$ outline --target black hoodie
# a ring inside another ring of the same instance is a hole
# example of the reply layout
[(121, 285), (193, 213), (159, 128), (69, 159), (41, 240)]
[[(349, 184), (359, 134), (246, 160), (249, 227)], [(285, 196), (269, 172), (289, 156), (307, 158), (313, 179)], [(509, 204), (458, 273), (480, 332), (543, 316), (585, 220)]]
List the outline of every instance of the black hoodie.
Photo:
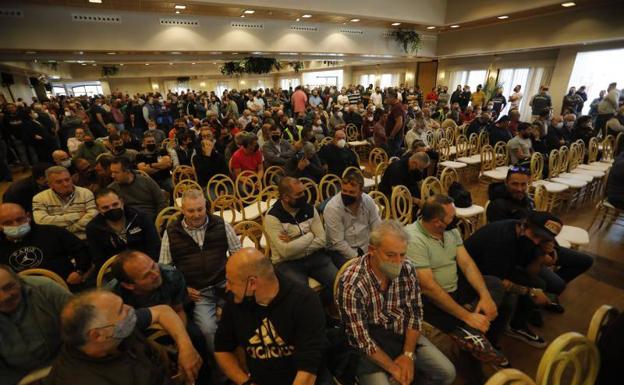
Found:
[(527, 194), (522, 200), (515, 200), (508, 191), (504, 182), (489, 184), (488, 195), (490, 202), (487, 209), (487, 218), (488, 222), (510, 219), (522, 219), (527, 217), (530, 211), (534, 210), (534, 204)]
[(309, 288), (278, 274), (279, 284), (279, 292), (268, 306), (261, 306), (254, 302), (238, 304), (229, 301), (224, 308), (215, 339), (215, 352), (233, 352), (238, 345), (244, 349), (247, 363), (253, 383), (260, 385), (291, 385), (298, 371), (304, 371), (316, 375), (321, 365), (323, 351), (326, 345), (324, 312), (317, 294)]

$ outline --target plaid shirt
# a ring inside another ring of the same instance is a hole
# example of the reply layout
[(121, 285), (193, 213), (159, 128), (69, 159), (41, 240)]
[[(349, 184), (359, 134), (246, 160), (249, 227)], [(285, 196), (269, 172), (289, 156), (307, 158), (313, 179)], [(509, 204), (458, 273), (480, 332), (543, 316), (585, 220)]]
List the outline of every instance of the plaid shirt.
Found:
[(370, 265), (369, 255), (365, 255), (346, 269), (340, 280), (336, 295), (338, 309), (346, 330), (351, 345), (369, 355), (376, 353), (377, 345), (370, 335), (367, 327), (375, 325), (403, 336), (407, 328), (421, 330), (422, 316), (422, 307), (420, 290), (415, 268), (410, 263), (405, 262), (398, 278), (390, 282), (386, 293), (382, 292), (380, 281), (374, 274)]

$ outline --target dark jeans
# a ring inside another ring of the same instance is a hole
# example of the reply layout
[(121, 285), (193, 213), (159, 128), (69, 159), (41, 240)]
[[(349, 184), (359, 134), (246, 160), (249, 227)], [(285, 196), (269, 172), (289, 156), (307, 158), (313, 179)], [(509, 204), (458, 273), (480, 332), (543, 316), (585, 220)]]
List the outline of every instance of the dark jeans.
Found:
[(12, 181), (12, 175), (8, 165), (7, 157), (8, 157), (7, 147), (5, 141), (2, 139), (0, 139), (0, 181)]
[(338, 270), (331, 257), (323, 248), (305, 257), (295, 260), (283, 262), (277, 265), (277, 270), (290, 278), (307, 286), (309, 276), (321, 283), (328, 291), (330, 296), (329, 298), (333, 298), (333, 284)]
[[(442, 332), (447, 333), (464, 324), (461, 320), (443, 310), (436, 305), (425, 296), (422, 297), (424, 320), (434, 326)], [(479, 300), (478, 294), (463, 275), (459, 274), (457, 290), (449, 294), (459, 305), (463, 306), (470, 303), (474, 308)], [(505, 294), (505, 290), (500, 279), (496, 277), (485, 275), (483, 279), (493, 300), (497, 306), (502, 302)], [(488, 333), (495, 337), (499, 335), (503, 331), (504, 323), (500, 325), (494, 321)], [(494, 326), (499, 326), (495, 331)]]
[[(527, 321), (532, 312), (536, 307), (529, 295), (520, 295), (508, 293), (503, 303), (511, 310), (514, 311), (509, 323), (512, 328), (527, 328)], [(512, 275), (509, 280), (519, 285), (546, 290), (546, 283), (536, 275), (531, 274), (522, 269), (518, 268)]]
[(401, 132), (400, 134), (396, 136), (393, 138), (388, 138), (387, 144), (388, 148), (388, 154), (390, 157), (395, 156), (400, 156), (401, 154), (401, 148), (403, 141), (403, 136)]
[(544, 281), (545, 291), (559, 295), (565, 290), (567, 284), (586, 271), (593, 265), (593, 257), (578, 251), (562, 247), (557, 250), (558, 258), (557, 267), (554, 271), (546, 267), (542, 267), (538, 277)]

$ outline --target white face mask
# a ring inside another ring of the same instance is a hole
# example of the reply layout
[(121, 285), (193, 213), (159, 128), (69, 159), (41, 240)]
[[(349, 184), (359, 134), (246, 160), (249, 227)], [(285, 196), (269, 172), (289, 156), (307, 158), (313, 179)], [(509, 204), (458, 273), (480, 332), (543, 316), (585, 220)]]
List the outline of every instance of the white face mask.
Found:
[(557, 124), (556, 122), (555, 128), (560, 129), (563, 127), (563, 122), (558, 122)]
[(344, 148), (346, 144), (346, 140), (345, 139), (341, 139), (337, 141), (336, 145), (340, 148)]
[(67, 168), (71, 167), (72, 163), (72, 161), (71, 159), (67, 159), (62, 161), (61, 161), (60, 165), (66, 168)]
[(373, 121), (373, 116), (369, 116), (367, 119), (369, 120), (367, 121)]
[(70, 115), (71, 117), (71, 112), (69, 111), (65, 111), (65, 116), (69, 117)]
[(338, 118), (342, 118), (343, 117), (343, 113), (342, 111), (338, 111), (340, 112), (336, 112), (338, 113), (336, 114)]

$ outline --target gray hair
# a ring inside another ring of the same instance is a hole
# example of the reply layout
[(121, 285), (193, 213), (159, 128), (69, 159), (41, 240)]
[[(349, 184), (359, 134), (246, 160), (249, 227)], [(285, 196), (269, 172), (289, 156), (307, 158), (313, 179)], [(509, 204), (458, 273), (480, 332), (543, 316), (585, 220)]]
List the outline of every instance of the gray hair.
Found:
[(65, 172), (69, 173), (68, 169), (62, 166), (56, 165), (58, 166), (53, 166), (46, 169), (45, 174), (47, 180), (49, 180), (50, 175), (55, 174), (59, 174)]
[(370, 234), (370, 244), (373, 246), (378, 247), (381, 245), (382, 241), (387, 235), (391, 235), (397, 237), (406, 242), (410, 241), (409, 240), (409, 234), (405, 230), (402, 224), (395, 220), (383, 220)]
[(182, 198), (182, 202), (183, 201), (190, 199), (200, 199), (200, 198), (205, 200), (205, 198), (202, 191), (195, 189), (191, 189), (183, 192)]
[(425, 152), (418, 152), (413, 154), (410, 158), (412, 160), (416, 160), (424, 167), (428, 167), (430, 164), (430, 159), (429, 155)]
[(89, 291), (83, 292), (72, 298), (67, 302), (61, 314), (61, 331), (62, 339), (70, 346), (77, 348), (84, 346), (87, 341), (87, 333), (93, 324), (99, 320), (100, 316), (93, 302), (93, 297), (100, 294), (110, 292), (99, 289), (95, 289)]

